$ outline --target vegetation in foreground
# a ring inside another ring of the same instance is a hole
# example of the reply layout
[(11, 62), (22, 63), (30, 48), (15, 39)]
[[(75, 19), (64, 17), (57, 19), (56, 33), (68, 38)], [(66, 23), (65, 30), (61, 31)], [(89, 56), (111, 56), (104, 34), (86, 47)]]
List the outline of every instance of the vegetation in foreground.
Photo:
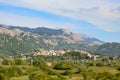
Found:
[(79, 54), (76, 52), (75, 52), (66, 53), (66, 54), (62, 56), (33, 56), (29, 58), (24, 60), (21, 58), (4, 58), (2, 62), (0, 64), (1, 64), (0, 69), (0, 80), (119, 80), (120, 78), (120, 60), (118, 59), (106, 58), (104, 57), (98, 60), (89, 59), (89, 58), (84, 55)]

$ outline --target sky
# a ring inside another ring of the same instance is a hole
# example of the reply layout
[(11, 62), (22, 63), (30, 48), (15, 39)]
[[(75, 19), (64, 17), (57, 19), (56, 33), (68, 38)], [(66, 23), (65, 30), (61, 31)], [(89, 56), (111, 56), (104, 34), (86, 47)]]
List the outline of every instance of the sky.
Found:
[(107, 42), (120, 42), (120, 0), (0, 0), (0, 24), (12, 25), (17, 26), (21, 26), (33, 28), (39, 27), (58, 28), (62, 28), (70, 30), (77, 33), (81, 33), (89, 35), (99, 39), (100, 40)]

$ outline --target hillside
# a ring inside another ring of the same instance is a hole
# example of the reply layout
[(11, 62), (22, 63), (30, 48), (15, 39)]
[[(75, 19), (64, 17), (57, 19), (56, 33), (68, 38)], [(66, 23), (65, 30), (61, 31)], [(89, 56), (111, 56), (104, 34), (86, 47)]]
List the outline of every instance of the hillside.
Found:
[(120, 43), (112, 42), (113, 43), (108, 43), (104, 44), (97, 49), (96, 52), (96, 53), (109, 56), (120, 56)]
[(21, 27), (14, 26), (0, 25), (0, 55), (2, 56), (6, 56), (22, 54), (33, 52), (35, 50), (39, 48), (50, 49), (48, 50), (53, 49), (57, 50), (60, 49), (75, 49), (82, 50), (91, 51), (91, 52), (96, 50), (99, 46), (103, 44), (103, 42), (93, 37), (83, 34), (74, 33), (70, 31), (63, 29), (54, 29), (42, 27), (35, 28)]

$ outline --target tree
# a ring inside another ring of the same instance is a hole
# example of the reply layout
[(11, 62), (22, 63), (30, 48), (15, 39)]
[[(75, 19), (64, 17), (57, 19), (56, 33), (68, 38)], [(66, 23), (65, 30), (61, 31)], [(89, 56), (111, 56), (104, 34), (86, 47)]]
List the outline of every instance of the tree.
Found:
[(70, 70), (74, 67), (70, 64), (65, 62), (59, 62), (61, 63), (57, 63), (54, 67), (54, 69), (61, 70)]
[(37, 60), (33, 61), (33, 66), (38, 67), (43, 70), (46, 70), (48, 67), (45, 61), (41, 59), (39, 60)]
[(14, 59), (10, 58), (5, 58), (4, 60), (3, 58), (2, 64), (5, 65), (13, 65), (14, 63)]
[(23, 60), (20, 58), (15, 58), (14, 60), (16, 65), (23, 65), (24, 64), (24, 60)]

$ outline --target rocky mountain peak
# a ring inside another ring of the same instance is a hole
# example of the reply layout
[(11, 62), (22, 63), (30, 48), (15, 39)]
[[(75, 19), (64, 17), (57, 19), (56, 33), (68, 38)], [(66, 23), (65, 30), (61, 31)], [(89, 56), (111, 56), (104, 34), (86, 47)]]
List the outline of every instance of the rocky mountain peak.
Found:
[(9, 35), (13, 37), (13, 36), (17, 36), (21, 34), (23, 31), (22, 31), (18, 29), (9, 29), (6, 27), (1, 27), (0, 29), (0, 33), (3, 34)]
[[(75, 33), (71, 31), (64, 29), (55, 29), (42, 27), (34, 28), (22, 27), (12, 26), (8, 26), (0, 25), (0, 43), (0, 51), (1, 53), (12, 54), (18, 54), (22, 52), (22, 53), (26, 53), (32, 51), (33, 51), (38, 48), (49, 49), (59, 50), (60, 49), (73, 49), (82, 50), (93, 51), (99, 46), (103, 44), (103, 42), (93, 37), (90, 37), (83, 34), (85, 36), (82, 36), (77, 33)], [(5, 36), (8, 35), (10, 36)]]

